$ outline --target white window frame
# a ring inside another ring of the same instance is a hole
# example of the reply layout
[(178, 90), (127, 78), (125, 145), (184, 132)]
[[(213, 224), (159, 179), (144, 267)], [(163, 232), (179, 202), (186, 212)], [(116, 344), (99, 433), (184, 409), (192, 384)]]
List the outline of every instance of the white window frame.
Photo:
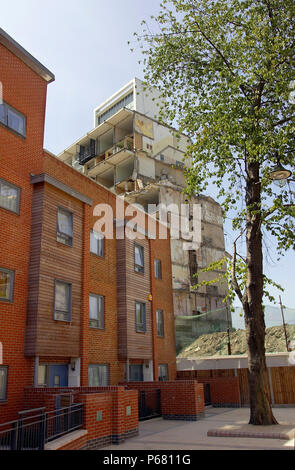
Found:
[[(105, 300), (104, 296), (96, 294), (90, 293), (89, 298), (89, 327), (104, 330), (105, 328)], [(97, 317), (96, 319), (92, 318), (90, 318), (90, 298), (92, 297), (97, 299), (97, 310), (96, 315), (97, 313)], [(102, 305), (102, 311), (99, 311), (99, 305)], [(101, 300), (101, 302), (98, 301)], [(96, 321), (96, 326), (95, 324)]]
[[(59, 321), (67, 322), (71, 322), (72, 312), (72, 284), (66, 281), (61, 280), (59, 279), (55, 279), (54, 284), (54, 320)], [(67, 285), (69, 288), (68, 295), (68, 299), (67, 303), (68, 309), (64, 311), (56, 309), (56, 287), (57, 283)], [(57, 315), (63, 315), (61, 314), (65, 314), (67, 318), (61, 319), (63, 318), (58, 318)]]
[[(105, 254), (105, 239), (104, 235), (98, 232), (97, 232), (92, 229), (90, 232), (90, 252), (93, 254), (94, 254), (99, 257), (104, 258)], [(96, 240), (96, 244), (97, 250), (95, 251), (94, 252), (91, 248), (92, 246), (91, 241), (92, 237)]]
[(19, 214), (20, 206), (20, 199), (21, 189), (15, 185), (1, 178), (0, 179), (0, 186), (2, 184), (16, 191), (17, 195), (16, 196), (16, 209), (14, 210), (6, 206), (1, 204), (1, 191), (0, 194), (0, 206), (1, 208), (9, 211), (16, 214)]
[(0, 272), (2, 272), (11, 276), (9, 288), (9, 296), (8, 298), (0, 297), (0, 301), (13, 303), (14, 285), (15, 275), (15, 271), (0, 267)]
[[(73, 246), (73, 212), (63, 207), (59, 206), (57, 212), (57, 219), (56, 236), (56, 240), (60, 243), (64, 244), (68, 246)], [(60, 212), (62, 212), (70, 217), (71, 229), (71, 235), (64, 233), (61, 229), (60, 230), (58, 217)]]

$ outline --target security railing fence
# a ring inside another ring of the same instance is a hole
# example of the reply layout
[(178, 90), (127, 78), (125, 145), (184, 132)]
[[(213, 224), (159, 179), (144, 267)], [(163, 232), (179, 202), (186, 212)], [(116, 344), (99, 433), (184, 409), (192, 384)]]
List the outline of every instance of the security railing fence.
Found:
[(20, 419), (6, 423), (0, 424), (0, 450), (44, 450), (45, 444), (73, 431), (82, 428), (83, 424), (83, 404), (74, 404), (70, 406), (45, 413), (45, 408), (40, 408), (31, 410), (27, 410), (19, 413)]

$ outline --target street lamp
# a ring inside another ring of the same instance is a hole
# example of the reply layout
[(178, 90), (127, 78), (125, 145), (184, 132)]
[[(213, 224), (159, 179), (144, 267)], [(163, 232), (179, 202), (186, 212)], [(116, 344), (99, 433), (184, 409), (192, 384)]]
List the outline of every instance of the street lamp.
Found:
[(288, 178), (292, 175), (292, 172), (284, 168), (279, 161), (278, 152), (276, 151), (277, 164), (273, 167), (270, 173), (270, 177), (271, 179), (280, 183), (280, 185), (284, 185), (284, 184)]

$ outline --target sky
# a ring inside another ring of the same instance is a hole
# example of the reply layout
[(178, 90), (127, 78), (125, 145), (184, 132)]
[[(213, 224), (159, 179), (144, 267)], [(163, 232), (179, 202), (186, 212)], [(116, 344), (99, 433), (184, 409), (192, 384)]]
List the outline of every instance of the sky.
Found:
[[(140, 22), (159, 12), (160, 0), (51, 0), (45, 3), (38, 0), (11, 0), (1, 4), (1, 27), (35, 57), (55, 75), (55, 81), (48, 86), (46, 119), (44, 147), (56, 155), (93, 128), (93, 109), (135, 77), (143, 78), (140, 49), (134, 40), (132, 33), (141, 31)], [(295, 307), (295, 286), (294, 281), (295, 259), (294, 251), (289, 251), (279, 263), (275, 263), (276, 253), (269, 242), (270, 255), (265, 256), (265, 273), (285, 288), (285, 292), (281, 293), (283, 304), (289, 307)], [(226, 248), (231, 251), (233, 237), (229, 223), (225, 223)], [(271, 293), (278, 299), (279, 291), (270, 288)], [(135, 47), (135, 53), (130, 51), (130, 47)], [(128, 41), (132, 41), (132, 46), (128, 45)]]

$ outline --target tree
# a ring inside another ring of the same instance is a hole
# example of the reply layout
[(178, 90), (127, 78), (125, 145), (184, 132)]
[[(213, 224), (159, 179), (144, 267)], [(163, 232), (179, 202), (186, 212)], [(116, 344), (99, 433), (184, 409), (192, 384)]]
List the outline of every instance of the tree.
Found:
[[(192, 142), (186, 153), (194, 158), (192, 168), (186, 172), (187, 194), (191, 196), (205, 190), (211, 182), (218, 188), (218, 198), (226, 214), (233, 214), (233, 228), (239, 234), (233, 245), (233, 251), (231, 279), (235, 292), (243, 306), (247, 341), (250, 397), (250, 424), (276, 424), (266, 391), (265, 328), (263, 305), (263, 296), (265, 276), (263, 270), (263, 238), (268, 231), (275, 240), (278, 254), (295, 246), (294, 225), (294, 209), (289, 184), (282, 188), (276, 187), (270, 178), (270, 170), (279, 158), (282, 165), (294, 165), (295, 144), (294, 140), (295, 120), (294, 98), (290, 99), (294, 76), (295, 52), (295, 0), (164, 0), (160, 5), (159, 16), (151, 18), (152, 26), (143, 21), (142, 31), (134, 34), (142, 47), (145, 81), (148, 87), (158, 87), (164, 100), (159, 110), (160, 119), (168, 125), (173, 125), (192, 138)], [(243, 283), (239, 281), (237, 257), (243, 257)], [(237, 239), (244, 244), (243, 256), (237, 250)], [(156, 26), (156, 32), (150, 30)]]

